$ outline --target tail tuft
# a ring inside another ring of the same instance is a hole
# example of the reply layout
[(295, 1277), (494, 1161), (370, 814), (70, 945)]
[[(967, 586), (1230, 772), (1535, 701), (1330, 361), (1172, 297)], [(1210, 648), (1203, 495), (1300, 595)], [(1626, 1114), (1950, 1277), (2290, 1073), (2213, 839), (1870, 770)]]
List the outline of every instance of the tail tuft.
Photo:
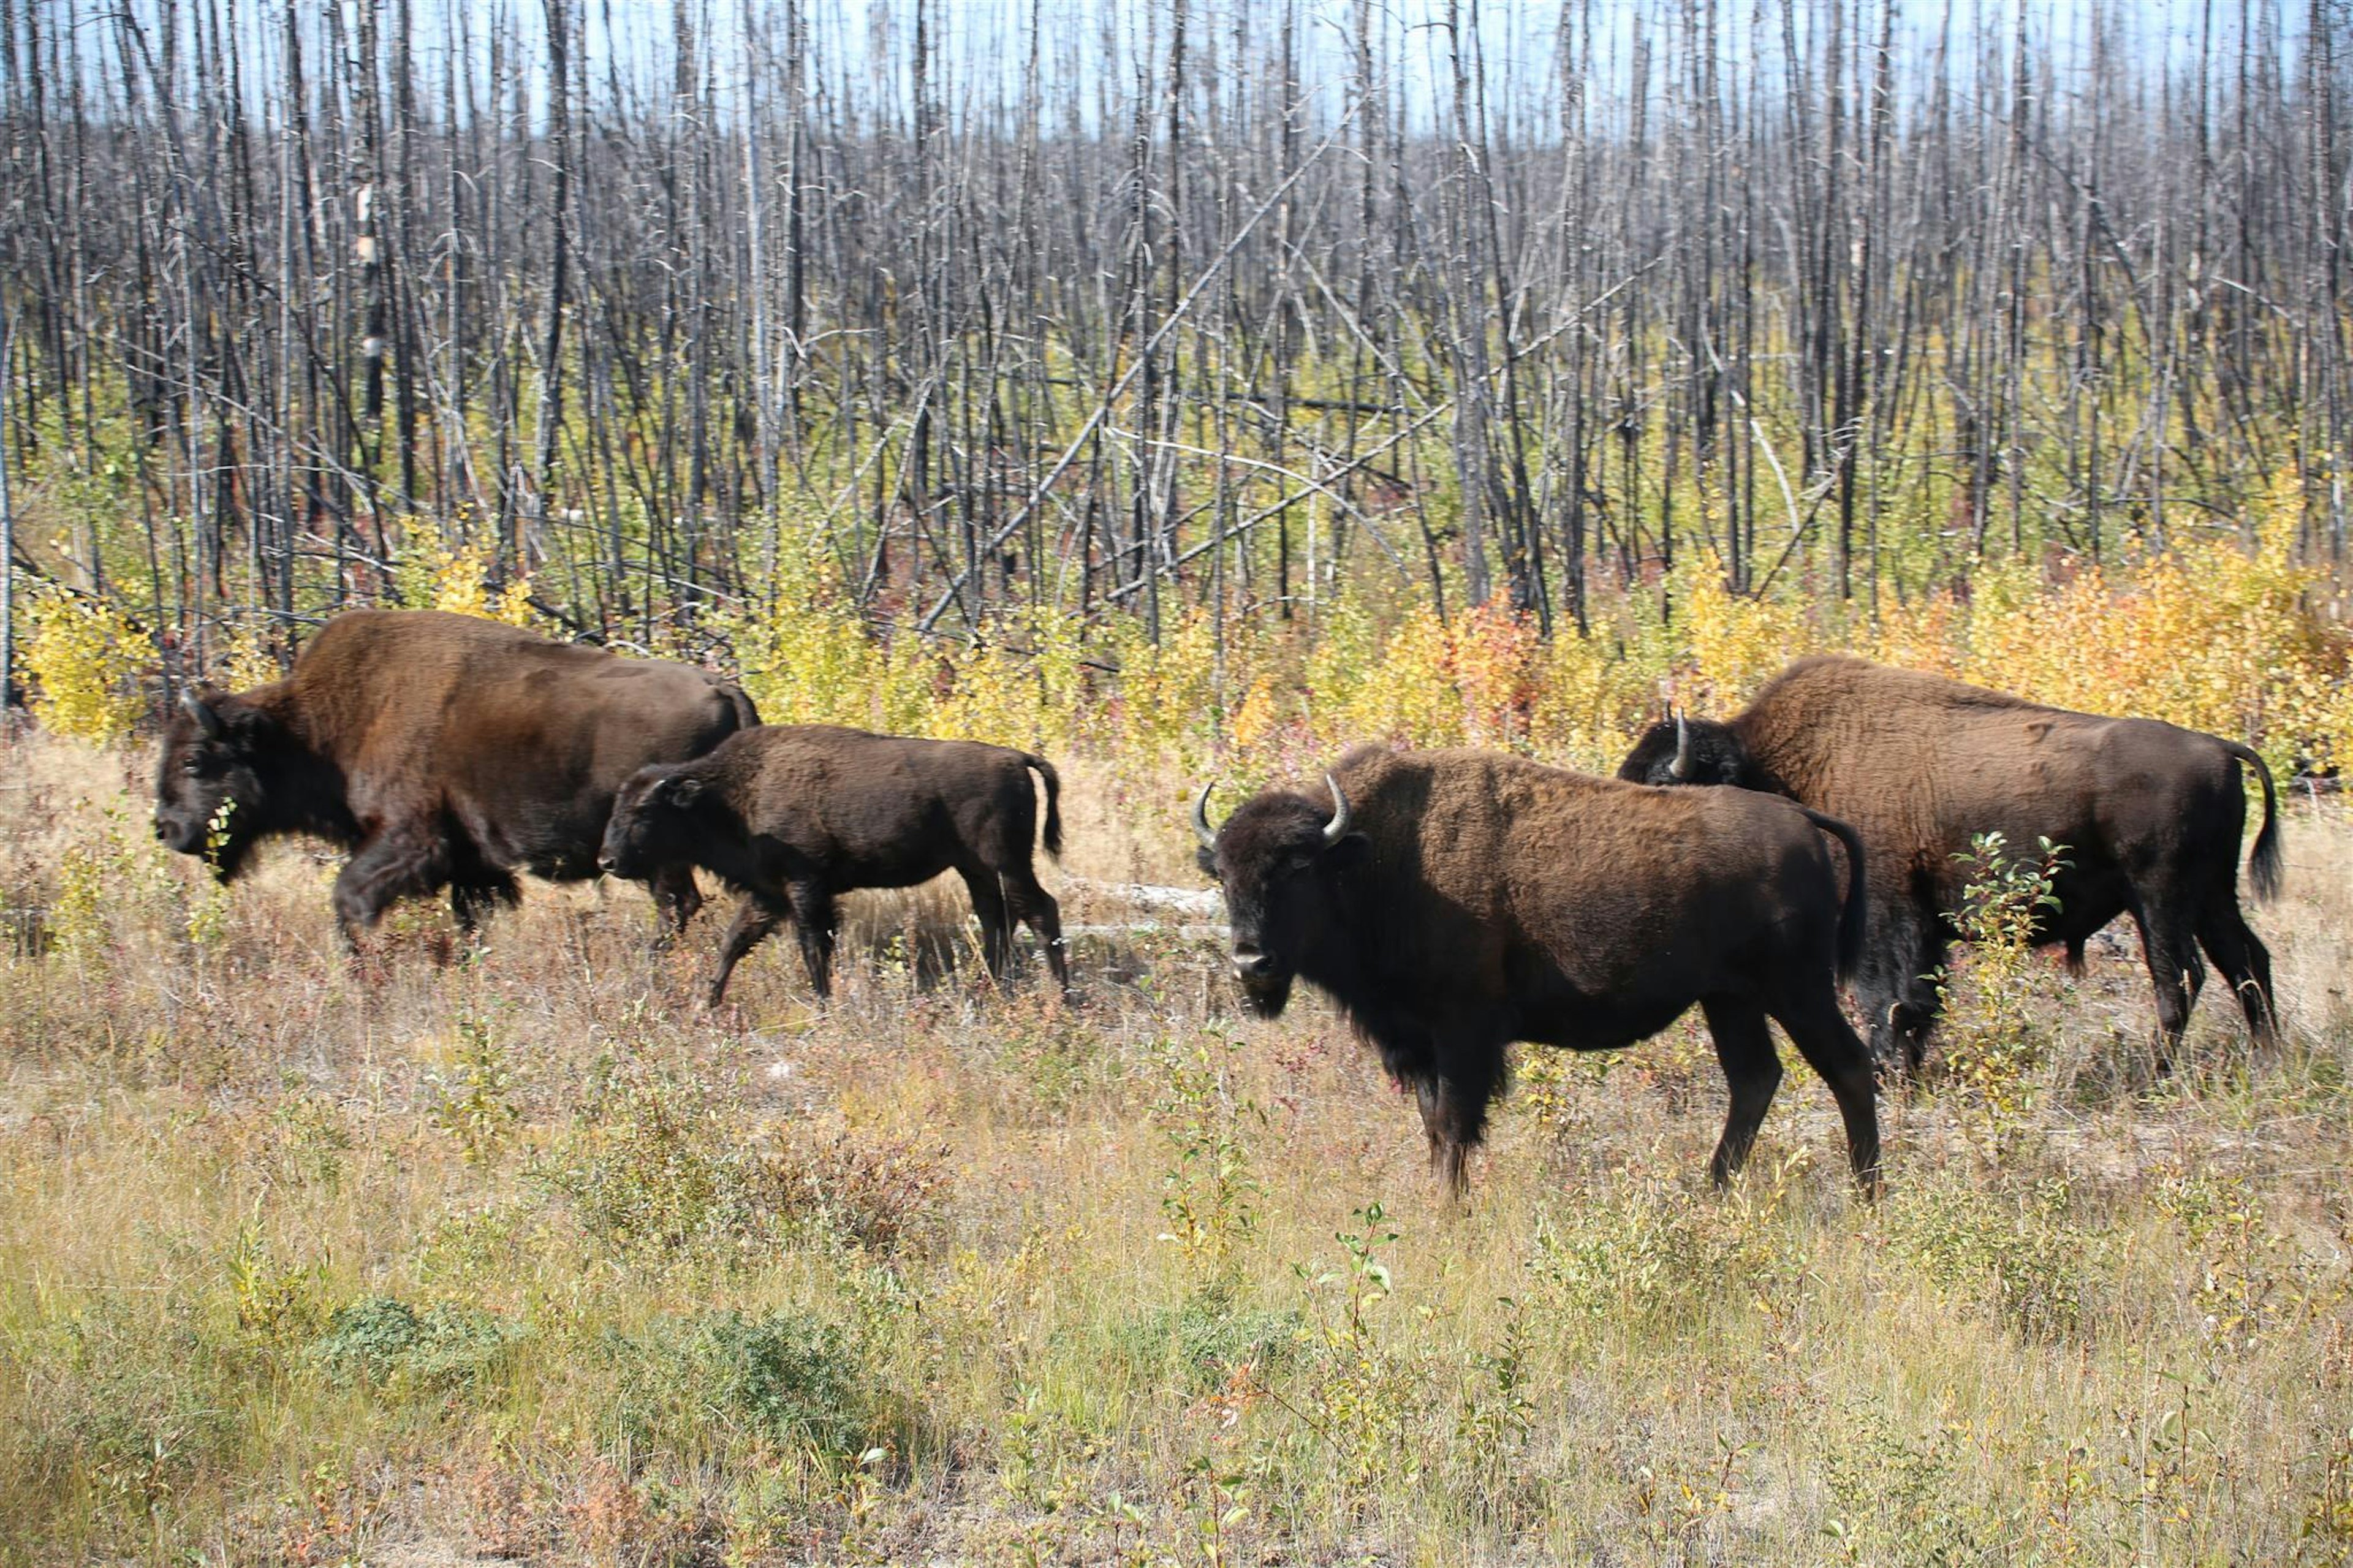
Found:
[(2249, 878), (2257, 902), (2271, 902), (2278, 897), (2283, 886), (2283, 853), (2273, 774), (2258, 752), (2242, 744), (2226, 742), (2232, 755), (2252, 770), (2260, 781), (2263, 794), (2264, 821), (2254, 844), (2249, 866)]
[(1052, 764), (1041, 757), (1024, 752), (1023, 757), (1025, 765), (1039, 772), (1045, 786), (1047, 805), (1042, 836), (1044, 847), (1050, 857), (1059, 861), (1063, 850), (1062, 827), (1059, 806), (1059, 775)]

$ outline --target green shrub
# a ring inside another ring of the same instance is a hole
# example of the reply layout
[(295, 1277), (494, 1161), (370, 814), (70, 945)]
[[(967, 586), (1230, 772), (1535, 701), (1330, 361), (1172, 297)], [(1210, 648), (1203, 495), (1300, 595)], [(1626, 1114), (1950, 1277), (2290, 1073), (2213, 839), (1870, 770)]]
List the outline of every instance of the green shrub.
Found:
[(311, 1358), (333, 1382), (391, 1390), (442, 1391), (479, 1386), (507, 1363), (512, 1348), (527, 1333), (523, 1326), (500, 1314), (463, 1305), (435, 1303), (419, 1311), (396, 1298), (371, 1296), (338, 1309), (311, 1348)]
[(859, 1350), (839, 1326), (781, 1309), (757, 1317), (733, 1310), (663, 1315), (633, 1334), (612, 1334), (606, 1344), (620, 1375), (613, 1417), (619, 1436), (635, 1447), (719, 1452), (734, 1440), (755, 1440), (830, 1455), (860, 1453), (882, 1407)]

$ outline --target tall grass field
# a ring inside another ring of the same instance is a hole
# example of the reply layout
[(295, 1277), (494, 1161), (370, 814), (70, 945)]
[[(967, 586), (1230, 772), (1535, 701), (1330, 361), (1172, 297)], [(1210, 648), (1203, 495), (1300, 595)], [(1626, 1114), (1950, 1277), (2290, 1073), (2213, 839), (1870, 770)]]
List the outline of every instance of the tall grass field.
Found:
[[(1723, 1083), (1696, 1017), (1615, 1057), (1525, 1053), (1463, 1210), (1441, 1201), (1416, 1117), (1341, 1021), (1306, 995), (1278, 1023), (1245, 1019), (1225, 977), (1218, 906), (1134, 889), (1204, 890), (1183, 818), (1197, 777), (1304, 770), (1333, 730), (1504, 744), (1598, 767), (1654, 699), (1632, 675), (1577, 710), (1575, 668), (1499, 619), (1444, 626), (1407, 617), (1366, 653), (1348, 689), (1229, 648), (1223, 710), (1133, 685), (1055, 703), (1050, 665), (992, 696), (968, 663), (901, 727), (1002, 733), (1058, 711), (1071, 853), (1056, 871), (1080, 986), (989, 985), (955, 886), (855, 899), (831, 1006), (817, 1005), (786, 942), (755, 953), (720, 1014), (691, 1005), (718, 920), (656, 953), (650, 904), (635, 889), (539, 886), (470, 946), (437, 904), (397, 911), (356, 966), (334, 948), (322, 853), (285, 843), (231, 891), (153, 842), (148, 742), (74, 739), (69, 711), (0, 746), (0, 1561), (15, 1563), (1170, 1563), (2340, 1562), (2353, 1555), (2353, 819), (2307, 790), (2287, 821), (2288, 894), (2253, 917), (2277, 956), (2284, 1043), (2261, 1055), (2211, 991), (2172, 1076), (2154, 1073), (2147, 979), (2129, 943), (2104, 937), (2084, 976), (1993, 939), (1962, 953), (1940, 1060), (1919, 1088), (1886, 1097), (1887, 1195), (1854, 1199), (1828, 1093), (1794, 1058), (1746, 1178), (1724, 1194), (1704, 1184)], [(1765, 607), (1725, 600), (1664, 660), (1687, 694), (1727, 708), (1777, 664)], [(2000, 657), (2001, 617), (2131, 616), (2165, 604), (2161, 564), (2137, 584), (1927, 612), (1978, 618), (1945, 664)], [(792, 669), (811, 638), (745, 669), (773, 717), (889, 694), (889, 677), (825, 689)], [(2344, 701), (2325, 665), (2246, 664), (2253, 688)], [(1453, 671), (1435, 685), (1396, 675), (1413, 658)], [(2134, 679), (2123, 655), (2070, 679)]]

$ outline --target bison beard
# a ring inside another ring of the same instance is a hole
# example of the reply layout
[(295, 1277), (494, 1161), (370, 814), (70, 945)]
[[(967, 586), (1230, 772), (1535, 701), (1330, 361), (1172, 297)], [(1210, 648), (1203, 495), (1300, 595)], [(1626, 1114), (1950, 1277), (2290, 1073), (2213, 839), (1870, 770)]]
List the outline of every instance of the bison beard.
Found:
[[(188, 694), (169, 718), (158, 766), (155, 832), (174, 851), (206, 857), (224, 881), (237, 876), (265, 837), (306, 833), (352, 851), (334, 886), (333, 905), (347, 949), (397, 899), (448, 889), (454, 916), (470, 931), (493, 905), (516, 901), (518, 870), (561, 880), (596, 876), (596, 852), (617, 787), (641, 765), (696, 756), (758, 716), (739, 689), (701, 669), (562, 644), (485, 619), (432, 612), (357, 611), (335, 618), (304, 649), (288, 679), (237, 694)], [(690, 872), (666, 872), (650, 885), (670, 927), (681, 926), (701, 902)]]
[(1062, 850), (1058, 774), (1050, 763), (1028, 752), (978, 742), (884, 736), (835, 726), (771, 726), (746, 731), (690, 764), (646, 769), (625, 785), (612, 813), (601, 853), (607, 867), (630, 877), (700, 866), (744, 892), (706, 993), (707, 1005), (719, 1005), (734, 965), (782, 922), (794, 923), (813, 989), (828, 995), (839, 895), (853, 889), (910, 887), (953, 869), (965, 880), (982, 930), (985, 963), (1000, 982), (1010, 977), (1012, 919), (1021, 920), (1039, 936), (1059, 984), (1070, 987), (1056, 902), (1037, 881), (1031, 858), (1039, 823), (1029, 773), (1037, 772), (1045, 786), (1044, 845), (1051, 855)]
[[(1235, 975), (1254, 1011), (1281, 1013), (1295, 978), (1327, 993), (1419, 1102), (1434, 1168), (1451, 1192), (1466, 1189), (1466, 1154), (1482, 1140), (1490, 1100), (1505, 1086), (1505, 1046), (1515, 1040), (1581, 1049), (1620, 1048), (1661, 1031), (1695, 1004), (1704, 1011), (1730, 1089), (1730, 1106), (1710, 1172), (1720, 1185), (1741, 1167), (1782, 1075), (1767, 1021), (1778, 1021), (1839, 1102), (1856, 1181), (1875, 1192), (1880, 1161), (1873, 1077), (1864, 1049), (1839, 1007), (1835, 983), (1860, 942), (1861, 847), (1845, 825), (1760, 795), (1642, 789), (1476, 751), (1402, 754), (1359, 747), (1325, 776), (1329, 804), (1285, 791), (1262, 792), (1212, 832), (1204, 789), (1193, 814), (1203, 868), (1220, 881), (1229, 911)], [(1822, 833), (1840, 838), (1849, 860), (1846, 900), (1829, 845)]]
[(2039, 917), (2037, 939), (2063, 944), (2078, 966), (2086, 939), (2123, 912), (2135, 917), (2156, 994), (2160, 1027), (2160, 1066), (2168, 1065), (2203, 980), (2200, 947), (2223, 973), (2258, 1040), (2271, 1039), (2275, 1025), (2268, 952), (2244, 922), (2235, 887), (2246, 804), (2238, 769), (2251, 769), (2263, 788), (2264, 818), (2249, 870), (2259, 900), (2276, 894), (2281, 854), (2273, 780), (2261, 757), (2244, 745), (2148, 720), (2103, 718), (2041, 706), (1998, 692), (1839, 656), (1799, 660), (1767, 685), (1746, 710), (1725, 723), (1682, 720), (1653, 726), (1620, 765), (1619, 778), (1651, 784), (1732, 784), (1782, 795), (1854, 824), (1868, 854), (1869, 939), (1855, 984), (1877, 1060), (1889, 1070), (1916, 1070), (1939, 1009), (1932, 974), (1945, 965), (1962, 887), (1957, 862), (1977, 835), (1999, 830), (2014, 847), (2045, 838), (2067, 847), (2054, 889), (2059, 907)]

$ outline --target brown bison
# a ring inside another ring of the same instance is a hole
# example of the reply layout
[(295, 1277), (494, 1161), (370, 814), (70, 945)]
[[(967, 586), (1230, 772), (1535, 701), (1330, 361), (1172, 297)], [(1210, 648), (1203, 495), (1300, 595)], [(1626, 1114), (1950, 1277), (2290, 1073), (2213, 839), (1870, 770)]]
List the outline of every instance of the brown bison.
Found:
[(1962, 889), (1958, 863), (1977, 835), (1999, 831), (2016, 847), (2044, 838), (2065, 847), (2052, 909), (2039, 916), (2037, 938), (2065, 944), (2071, 964), (2080, 966), (2084, 940), (2125, 911), (2138, 923), (2168, 1060), (2203, 978), (2200, 944), (2225, 975), (2259, 1040), (2274, 1028), (2269, 953), (2242, 920), (2235, 886), (2245, 810), (2239, 767), (2250, 768), (2263, 786), (2264, 822), (2254, 846), (2250, 876), (2258, 899), (2276, 894), (2281, 852), (2272, 774), (2250, 747), (2153, 721), (2097, 717), (2052, 708), (1958, 682), (1837, 656), (1795, 662), (1728, 723), (1680, 720), (1652, 727), (1620, 766), (1620, 778), (1654, 784), (1733, 784), (1782, 795), (1854, 824), (1868, 852), (1870, 935), (1855, 984), (1880, 1063), (1916, 1069), (1939, 1007), (1932, 974), (1944, 964)]
[[(723, 679), (681, 664), (627, 658), (475, 617), (428, 611), (353, 611), (332, 619), (302, 651), (287, 679), (237, 694), (187, 692), (168, 720), (157, 778), (156, 836), (175, 851), (206, 858), (224, 882), (239, 875), (261, 840), (280, 834), (310, 834), (352, 851), (333, 887), (332, 904), (347, 947), (396, 900), (448, 889), (454, 915), (470, 931), (492, 904), (518, 900), (517, 870), (560, 881), (591, 879), (616, 789), (646, 763), (691, 758), (758, 719), (748, 698)], [(648, 879), (670, 928), (681, 927), (701, 903), (691, 872), (681, 867)]]
[(987, 964), (1000, 982), (1008, 975), (1012, 947), (1008, 912), (1038, 934), (1057, 983), (1070, 986), (1056, 901), (1038, 882), (1031, 861), (1037, 813), (1028, 772), (1036, 770), (1045, 786), (1044, 845), (1054, 857), (1062, 851), (1058, 773), (1049, 762), (1025, 752), (977, 742), (887, 736), (831, 725), (748, 729), (693, 762), (644, 768), (623, 786), (606, 832), (601, 858), (609, 870), (631, 878), (693, 865), (710, 870), (744, 893), (708, 986), (707, 1003), (717, 1006), (735, 964), (784, 920), (793, 920), (811, 984), (821, 997), (828, 994), (839, 895), (850, 889), (913, 887), (953, 868), (964, 879), (982, 930)]
[[(1708, 1024), (1730, 1090), (1729, 1112), (1709, 1171), (1720, 1184), (1741, 1166), (1782, 1074), (1766, 1020), (1778, 1020), (1839, 1103), (1855, 1177), (1873, 1191), (1880, 1161), (1873, 1074), (1862, 1046), (1841, 1010), (1835, 986), (1860, 942), (1861, 848), (1845, 825), (1760, 795), (1658, 791), (1553, 769), (1507, 755), (1466, 751), (1402, 753), (1360, 746), (1326, 774), (1326, 800), (1274, 789), (1258, 795), (1213, 832), (1204, 788), (1193, 812), (1203, 868), (1221, 883), (1229, 913), (1234, 973), (1251, 1008), (1268, 1017), (1282, 1011), (1296, 976), (1327, 993), (1378, 1052), (1394, 1080), (1416, 1091), (1435, 1170), (1454, 1193), (1466, 1187), (1465, 1155), (1482, 1139), (1490, 1100), (1505, 1084), (1505, 1044), (1516, 1040), (1588, 1050), (1620, 1048), (1661, 1031), (1697, 1003)], [(1822, 832), (1845, 844), (1851, 891), (1842, 908), (1838, 868)]]

